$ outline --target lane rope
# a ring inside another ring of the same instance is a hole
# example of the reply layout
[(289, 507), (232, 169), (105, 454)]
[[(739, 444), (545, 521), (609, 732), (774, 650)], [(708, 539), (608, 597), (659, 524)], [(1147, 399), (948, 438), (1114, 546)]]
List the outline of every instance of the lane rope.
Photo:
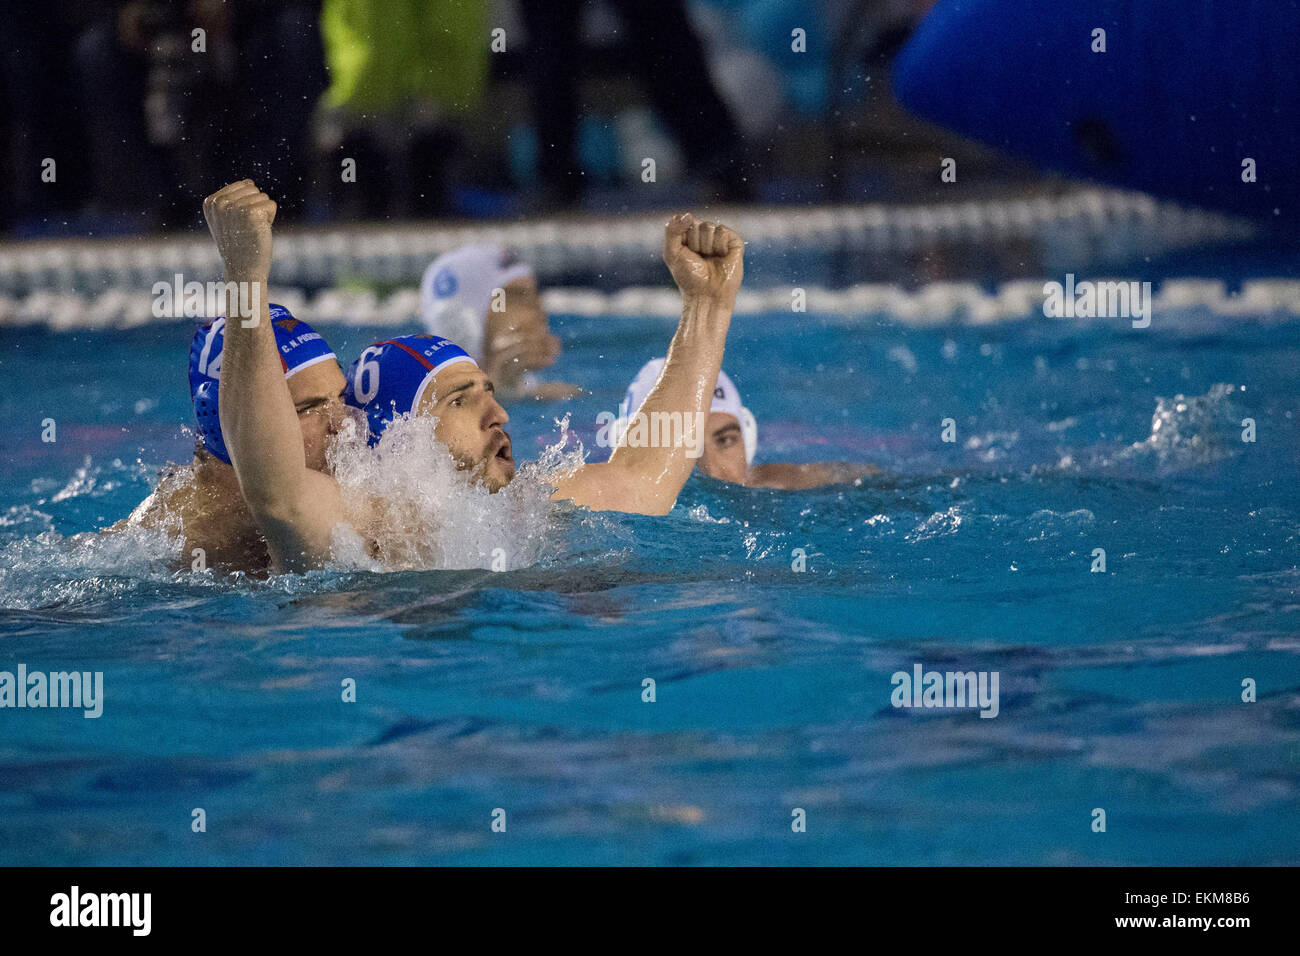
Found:
[[(823, 274), (801, 257), (846, 254), (882, 259), (952, 247), (1031, 242), (1053, 251), (1052, 259), (1084, 263), (1135, 254), (1155, 255), (1218, 243), (1250, 241), (1257, 233), (1250, 223), (1124, 191), (1086, 188), (1058, 196), (919, 206), (869, 205), (719, 210), (717, 215), (741, 231), (762, 265), (754, 277), (768, 288), (744, 290), (737, 312), (789, 312), (793, 284), (771, 283), (795, 270)], [(291, 229), (276, 234), (272, 297), (311, 322), (363, 325), (408, 324), (419, 306), (415, 286), (430, 260), (465, 242), (501, 241), (516, 248), (534, 267), (544, 287), (571, 276), (653, 276), (659, 261), (663, 212), (600, 219), (560, 218), (508, 224), (359, 226)], [(99, 240), (41, 240), (0, 245), (0, 326), (48, 325), (52, 329), (121, 328), (174, 319), (154, 317), (152, 289), (157, 282), (218, 280), (222, 266), (209, 237), (198, 232), (182, 237)], [(809, 313), (844, 315), (889, 313), (907, 322), (996, 321), (1032, 313), (1042, 306), (1042, 280), (1012, 280), (989, 292), (972, 283), (933, 283), (914, 290), (893, 284), (861, 284), (839, 289), (803, 284)], [(1198, 304), (1227, 315), (1287, 310), (1296, 299), (1286, 280), (1254, 280), (1232, 296), (1208, 279), (1163, 282), (1162, 294), (1168, 304)], [(629, 288), (614, 292), (560, 285), (546, 291), (546, 308), (560, 315), (674, 315), (673, 293), (667, 288)], [(383, 296), (354, 286), (373, 284), (406, 287)]]

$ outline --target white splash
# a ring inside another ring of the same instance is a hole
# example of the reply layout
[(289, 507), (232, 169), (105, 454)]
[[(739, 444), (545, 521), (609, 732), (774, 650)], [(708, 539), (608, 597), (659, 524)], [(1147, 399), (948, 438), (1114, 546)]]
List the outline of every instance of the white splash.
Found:
[(1175, 395), (1172, 399), (1158, 397), (1149, 435), (1144, 441), (1135, 443), (1116, 456), (1125, 459), (1152, 455), (1163, 469), (1208, 463), (1229, 455), (1237, 437), (1241, 418), (1231, 398), (1239, 389), (1235, 385), (1220, 383), (1212, 386), (1206, 394), (1198, 396)]
[(561, 437), (537, 461), (521, 464), (511, 484), (494, 494), (481, 484), (471, 483), (467, 472), (458, 469), (447, 448), (435, 438), (435, 419), (425, 415), (393, 421), (375, 449), (345, 433), (330, 450), (330, 463), (353, 528), (335, 530), (334, 565), (341, 568), (382, 571), (473, 568), (512, 570), (534, 564), (554, 546), (556, 506), (550, 500), (556, 477), (583, 463), (583, 447), (567, 451), (568, 417), (558, 423)]
[(129, 593), (141, 582), (162, 583), (178, 579), (173, 569), (180, 559), (183, 541), (164, 530), (129, 527), (110, 533), (85, 532), (65, 537), (52, 530), (9, 542), (0, 549), (0, 607), (32, 609), (75, 606)]

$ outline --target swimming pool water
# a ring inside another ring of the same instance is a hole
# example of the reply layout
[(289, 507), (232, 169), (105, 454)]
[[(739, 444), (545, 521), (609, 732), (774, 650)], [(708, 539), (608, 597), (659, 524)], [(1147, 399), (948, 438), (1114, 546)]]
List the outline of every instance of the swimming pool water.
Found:
[[(672, 514), (662, 520), (559, 510), (539, 563), (514, 571), (325, 572), (257, 581), (172, 572), (141, 542), (74, 546), (66, 537), (121, 519), (145, 496), (159, 464), (189, 459), (186, 326), (71, 334), (6, 329), (0, 354), (0, 669), (103, 670), (104, 716), (94, 721), (68, 710), (0, 710), (0, 864), (830, 863), (909, 864), (1215, 864), (1300, 862), (1300, 496), (1296, 496), (1300, 323), (1181, 310), (1136, 331), (1125, 322), (1031, 319), (984, 327), (910, 328), (887, 317), (741, 316), (734, 323), (725, 366), (760, 422), (760, 461), (865, 460), (881, 465), (882, 477), (807, 493), (751, 490), (693, 477)], [(531, 458), (557, 439), (561, 411), (593, 457), (597, 413), (616, 410), (627, 380), (672, 334), (662, 320), (556, 318), (566, 351), (552, 375), (593, 389), (569, 406), (509, 405), (517, 459)], [(1000, 714), (891, 707), (891, 673), (925, 669), (999, 672)], [(396, 331), (320, 328), (342, 356)], [(341, 702), (343, 679), (356, 680), (356, 703)], [(793, 809), (806, 810), (807, 832), (791, 831)], [(43, 419), (56, 420), (57, 441), (41, 442)], [(656, 680), (656, 702), (642, 702), (643, 679)], [(491, 830), (493, 809), (506, 810), (506, 832)], [(192, 832), (192, 810), (202, 807), (208, 830)], [(1094, 808), (1106, 810), (1106, 832), (1092, 832)], [(1256, 442), (1242, 442), (1244, 418), (1256, 421)], [(1242, 702), (1244, 679), (1256, 681), (1258, 700)], [(956, 442), (941, 441), (943, 419), (954, 419)], [(1106, 572), (1092, 573), (1096, 547), (1106, 550)]]

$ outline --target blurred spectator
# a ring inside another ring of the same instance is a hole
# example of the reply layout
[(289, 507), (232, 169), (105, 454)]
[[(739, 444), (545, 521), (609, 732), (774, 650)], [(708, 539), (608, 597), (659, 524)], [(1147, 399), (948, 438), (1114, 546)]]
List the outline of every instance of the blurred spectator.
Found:
[[(624, 67), (640, 81), (644, 92), (685, 155), (689, 170), (714, 187), (716, 200), (743, 201), (752, 197), (752, 189), (741, 166), (742, 142), (738, 128), (715, 88), (701, 45), (688, 18), (684, 0), (608, 0), (628, 31)], [(582, 176), (577, 153), (579, 121), (584, 109), (580, 99), (585, 59), (580, 40), (580, 16), (593, 6), (593, 0), (548, 0), (544, 3), (522, 2), (521, 10), (528, 35), (527, 69), (530, 79), (538, 146), (538, 169), (544, 189), (543, 205), (567, 205), (581, 196)]]
[[(481, 104), (488, 77), (489, 40), (485, 0), (324, 0), (321, 26), (331, 80), (324, 102), (327, 108), (325, 147), (332, 157), (331, 181), (339, 198), (338, 211), (348, 218), (371, 218), (389, 215), (437, 215), (452, 212), (451, 185), (454, 173), (470, 171), (454, 162), (461, 153), (457, 122)], [(343, 183), (338, 164), (347, 157), (356, 161), (358, 172), (355, 184)]]
[[(217, 184), (253, 171), (267, 188), (285, 198), (284, 218), (292, 218), (310, 159), (310, 120), (325, 79), (317, 22), (319, 0), (92, 0), (79, 4), (55, 4), (8, 18), (1, 73), (11, 134), (12, 168), (22, 172), (13, 191), (13, 213), (36, 229), (70, 197), (86, 203), (70, 226), (72, 232), (97, 233), (170, 227), (194, 221), (199, 200)], [(76, 190), (52, 189), (39, 181), (41, 159), (55, 158), (60, 181), (74, 185)]]
[[(86, 228), (109, 233), (138, 216), (137, 226), (144, 231), (174, 224), (163, 213), (178, 204), (178, 180), (162, 149), (167, 143), (150, 135), (145, 113), (150, 80), (159, 82), (158, 70), (151, 70), (151, 41), (157, 41), (159, 17), (155, 7), (143, 2), (104, 3), (76, 40), (72, 58), (73, 90), (88, 146), (85, 163), (91, 198), (83, 211)], [(188, 45), (180, 38), (160, 49), (158, 58), (178, 56)]]
[[(76, 15), (79, 4), (55, 1), (40, 11), (20, 11), (17, 4), (4, 3), (0, 10), (5, 25), (0, 40), (0, 131), (6, 145), (4, 167), (6, 175), (0, 179), (0, 225), (25, 237), (57, 230), (60, 223), (72, 215), (90, 191), (82, 164), (85, 136), (77, 121), (76, 104), (72, 89), (63, 78), (72, 53), (78, 22)], [(42, 179), (44, 160), (55, 159), (53, 183)]]
[[(592, 207), (688, 200), (690, 187), (703, 185), (703, 202), (751, 200), (760, 173), (765, 197), (808, 202), (861, 195), (864, 168), (874, 189), (893, 148), (915, 142), (914, 131), (884, 105), (863, 122), (867, 92), (881, 85), (893, 49), (932, 0), (422, 0), (51, 0), (29, 5), (0, 0), (9, 12), (0, 46), (0, 124), (11, 174), (0, 186), (0, 228), (22, 234), (96, 234), (201, 225), (197, 201), (218, 185), (249, 174), (280, 200), (282, 217), (374, 219), (457, 215), (496, 216), (569, 205), (585, 195)], [(653, 156), (664, 191), (640, 189), (641, 163)], [(509, 33), (503, 55), (490, 49), (497, 26)], [(57, 181), (41, 182), (43, 160), (57, 161)], [(343, 159), (355, 161), (355, 181), (341, 176)]]
[[(163, 211), (169, 222), (192, 220), (197, 201), (217, 184), (254, 173), (262, 187), (281, 197), (281, 213), (287, 220), (297, 212), (310, 152), (310, 120), (326, 80), (318, 30), (319, 0), (190, 0), (180, 3), (163, 0), (130, 0), (119, 5), (114, 49), (106, 51), (107, 37), (89, 45), (81, 80), (87, 115), (95, 113), (96, 87), (126, 79), (132, 85), (118, 99), (110, 128), (136, 133), (141, 112), (149, 146), (165, 150), (169, 162), (159, 181), (164, 190), (173, 180), (179, 189), (180, 209), (165, 201)], [(145, 144), (130, 141), (125, 150), (105, 151), (100, 164), (100, 179), (130, 176), (132, 154)], [(203, 30), (203, 52), (196, 50), (195, 30)], [(143, 85), (143, 101), (122, 102), (139, 94)]]

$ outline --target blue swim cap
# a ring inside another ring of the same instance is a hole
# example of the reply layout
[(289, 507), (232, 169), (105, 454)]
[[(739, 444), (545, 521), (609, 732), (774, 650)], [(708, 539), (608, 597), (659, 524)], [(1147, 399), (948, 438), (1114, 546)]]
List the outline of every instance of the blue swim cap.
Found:
[(369, 445), (375, 445), (390, 422), (399, 416), (412, 413), (418, 406), (425, 391), (436, 373), (446, 366), (460, 362), (476, 363), (464, 350), (447, 339), (427, 334), (413, 334), (375, 343), (364, 350), (347, 372), (344, 397), (347, 404), (365, 411), (369, 427)]
[[(218, 390), (226, 319), (222, 317), (197, 329), (191, 344), (188, 372), (199, 437), (205, 450), (227, 464), (231, 461), (222, 436), (218, 410)], [(271, 303), (269, 307), (273, 329), (286, 379), (303, 369), (337, 357), (319, 334), (306, 322), (295, 318), (282, 306)]]

